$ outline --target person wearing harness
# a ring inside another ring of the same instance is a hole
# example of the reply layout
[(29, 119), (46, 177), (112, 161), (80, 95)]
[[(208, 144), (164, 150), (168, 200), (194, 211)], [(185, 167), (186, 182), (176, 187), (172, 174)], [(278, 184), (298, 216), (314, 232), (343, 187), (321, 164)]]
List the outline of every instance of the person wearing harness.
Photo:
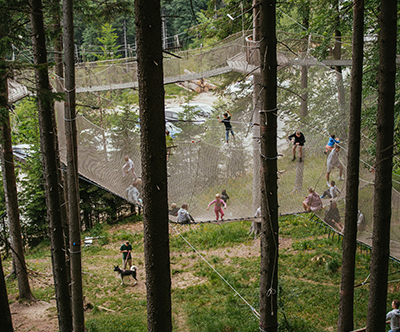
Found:
[(120, 249), (120, 253), (121, 251), (123, 256), (122, 259), (122, 268), (123, 270), (128, 269), (132, 266), (132, 259), (131, 255), (132, 247), (128, 240), (127, 239), (125, 243), (121, 245)]
[(393, 300), (392, 305), (393, 310), (387, 313), (386, 318), (386, 320), (390, 319), (390, 326), (391, 328), (389, 332), (396, 332), (400, 331), (400, 309), (399, 311), (400, 301), (398, 300)]

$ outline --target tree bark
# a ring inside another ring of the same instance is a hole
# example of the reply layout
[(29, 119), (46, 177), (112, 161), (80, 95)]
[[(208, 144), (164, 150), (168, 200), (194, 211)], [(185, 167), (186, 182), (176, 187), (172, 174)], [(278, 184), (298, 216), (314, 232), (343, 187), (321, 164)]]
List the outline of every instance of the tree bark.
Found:
[(73, 14), (73, 0), (63, 0), (64, 51), (65, 73), (65, 93), (66, 101), (64, 110), (65, 124), (65, 131), (67, 146), (67, 175), (68, 197), (70, 249), (71, 288), (73, 327), (75, 332), (84, 332), (84, 320), (81, 259), (81, 231), (79, 201), (78, 163), (77, 142), (77, 136), (75, 102), (75, 68)]
[[(259, 153), (260, 143), (258, 139), (260, 136), (260, 127), (256, 125), (253, 128), (253, 140), (252, 144), (253, 148), (253, 182), (252, 205), (253, 215), (261, 205), (261, 189), (260, 191), (261, 179), (260, 172), (261, 170)], [(253, 114), (252, 123), (260, 123), (260, 114), (259, 116), (260, 104), (259, 96), (261, 89), (261, 74), (253, 74)], [(259, 41), (259, 14), (260, 6), (258, 5), (256, 0), (253, 0), (253, 41)], [(253, 221), (250, 230), (250, 234), (254, 233), (255, 238), (260, 232), (261, 228), (261, 224)]]
[(6, 286), (4, 273), (3, 272), (3, 268), (2, 264), (1, 255), (0, 256), (0, 317), (2, 317), (2, 331), (5, 332), (13, 332), (13, 328), (11, 314), (9, 306)]
[[(8, 302), (8, 298), (6, 286), (1, 257), (0, 254), (0, 317), (2, 317), (2, 327), (4, 330), (4, 332), (13, 332), (12, 320), (9, 306)], [(4, 58), (0, 58), (0, 114), (8, 114), (8, 109), (6, 108), (8, 101), (8, 91), (6, 69)], [(4, 155), (2, 150), (2, 159), (3, 175), (4, 177)], [(2, 144), (3, 142), (4, 137), (2, 137)], [(2, 115), (2, 120), (5, 120)], [(4, 183), (6, 181), (3, 177)], [(6, 188), (6, 185), (3, 186)]]
[(1, 143), (2, 147), (1, 158), (3, 181), (6, 202), (6, 206), (9, 223), (11, 241), (11, 245), (13, 261), (18, 282), (19, 296), (22, 299), (32, 300), (33, 298), (29, 284), (28, 273), (26, 267), (21, 230), (17, 191), (15, 170), (12, 146), (11, 132), (9, 112), (7, 107), (8, 101), (7, 70), (4, 58), (0, 58), (0, 89), (1, 95), (0, 99), (1, 119)]
[(364, 8), (364, 0), (355, 0), (353, 8), (353, 47), (351, 77), (350, 113), (347, 163), (346, 193), (345, 220), (345, 230), (342, 245), (342, 263), (341, 278), (340, 301), (338, 323), (338, 332), (352, 331), (354, 327), (353, 312), (354, 290), (355, 264), (355, 259), (357, 244), (357, 225), (358, 203), (359, 171), (360, 140), (362, 97), (363, 59)]
[(43, 172), (46, 196), (47, 216), (49, 223), (49, 230), (51, 245), (53, 273), (56, 296), (59, 325), (59, 331), (71, 332), (72, 328), (68, 283), (66, 271), (65, 255), (65, 251), (63, 239), (63, 231), (61, 219), (59, 180), (58, 174), (59, 168), (57, 162), (59, 160), (58, 153), (58, 143), (54, 109), (48, 74), (48, 69), (42, 4), (41, 0), (30, 0), (30, 17), (32, 33), (32, 45), (35, 68), (36, 89), (38, 106), (40, 137), (42, 156)]
[(390, 235), (391, 207), (393, 143), (394, 125), (395, 82), (396, 66), (396, 52), (397, 0), (387, 0), (380, 3), (381, 11), (378, 18), (380, 28), (379, 35), (379, 64), (378, 89), (377, 134), (374, 203), (373, 236), (370, 269), (371, 279), (368, 306), (367, 331), (376, 332), (385, 331), (385, 318), (386, 310), (388, 266)]
[(167, 176), (165, 135), (164, 104), (163, 69), (161, 30), (160, 0), (135, 0), (135, 7), (137, 42), (139, 94), (140, 111), (141, 145), (143, 191), (144, 213), (143, 218), (144, 232), (144, 247), (145, 251), (148, 325), (148, 331), (160, 331), (167, 332), (172, 330), (171, 311), (171, 286), (169, 248), (168, 225)]
[(276, 0), (262, 0), (260, 18), (261, 34), (260, 51), (262, 78), (262, 85), (260, 115), (261, 149), (262, 184), (261, 188), (262, 200), (261, 206), (262, 212), (262, 219), (260, 243), (261, 247), (260, 286), (260, 329), (267, 331), (277, 331), (277, 291), (278, 283), (277, 279), (278, 263), (278, 209), (277, 186), (277, 86), (276, 23)]
[[(51, 3), (51, 8), (53, 15), (53, 23), (52, 25), (53, 29), (56, 33), (54, 40), (54, 57), (55, 63), (56, 85), (56, 89), (58, 93), (64, 92), (63, 83), (64, 74), (63, 65), (63, 38), (61, 24), (61, 6), (59, 0), (53, 0)], [(57, 159), (59, 182), (60, 184), (59, 189), (61, 214), (61, 218), (63, 227), (64, 241), (64, 247), (69, 248), (69, 224), (66, 198), (67, 194), (65, 178), (62, 169), (61, 162), (59, 158), (59, 150), (57, 147)], [(69, 285), (71, 283), (70, 266), (70, 260), (69, 251), (65, 250), (66, 260), (66, 271), (68, 283)]]

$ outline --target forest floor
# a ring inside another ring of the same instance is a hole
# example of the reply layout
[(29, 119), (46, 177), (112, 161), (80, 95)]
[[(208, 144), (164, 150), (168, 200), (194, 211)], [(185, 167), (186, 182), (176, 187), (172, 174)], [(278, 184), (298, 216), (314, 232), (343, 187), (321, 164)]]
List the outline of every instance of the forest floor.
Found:
[[(58, 325), (56, 310), (56, 302), (54, 298), (49, 301), (36, 300), (20, 302), (14, 294), (9, 297), (14, 330), (19, 332), (36, 331), (57, 331)], [(253, 257), (259, 257), (260, 251), (260, 243), (259, 238), (246, 244), (243, 243), (222, 249), (203, 250), (199, 252), (203, 255), (208, 256), (219, 257), (229, 265), (234, 257), (246, 258)], [(171, 280), (172, 289), (185, 289), (189, 287), (206, 283), (208, 279), (196, 276), (189, 272), (173, 274)], [(91, 257), (97, 262), (96, 266), (91, 266), (84, 269), (90, 274), (96, 273), (97, 269), (108, 269), (111, 275), (113, 272), (108, 263), (104, 263), (110, 259), (115, 260), (115, 264), (120, 263), (118, 247), (113, 244), (107, 245), (108, 246), (115, 249), (115, 253), (109, 256)], [(109, 234), (116, 234), (122, 231), (128, 233), (139, 233), (143, 231), (143, 224), (141, 223), (125, 224), (112, 226), (109, 230)], [(174, 261), (174, 257), (180, 256), (179, 264), (174, 264), (173, 269), (180, 269), (183, 265), (187, 269), (192, 265), (196, 263), (191, 256), (193, 252), (171, 252), (171, 260)], [(129, 279), (125, 280), (129, 290), (137, 293), (141, 293), (144, 297), (146, 293), (145, 278), (145, 273), (144, 269), (138, 269), (138, 281), (137, 285), (133, 286), (133, 282)], [(45, 286), (53, 285), (53, 281), (51, 273), (45, 274), (42, 273), (39, 278), (35, 275), (30, 276), (30, 285), (32, 289), (36, 290)], [(289, 238), (280, 238), (280, 249), (290, 247), (292, 240)], [(135, 261), (144, 262), (144, 252), (135, 254)], [(27, 266), (32, 266), (39, 261), (35, 258), (27, 258)], [(182, 327), (185, 325), (184, 318), (176, 316), (176, 323)], [(50, 256), (45, 259), (41, 259), (43, 263), (47, 263), (50, 272), (51, 267)], [(180, 226), (180, 232), (183, 229), (195, 229), (199, 226)], [(115, 275), (115, 284), (119, 285), (120, 281), (119, 277)], [(171, 235), (175, 232), (170, 227)], [(87, 306), (87, 301), (83, 304)]]

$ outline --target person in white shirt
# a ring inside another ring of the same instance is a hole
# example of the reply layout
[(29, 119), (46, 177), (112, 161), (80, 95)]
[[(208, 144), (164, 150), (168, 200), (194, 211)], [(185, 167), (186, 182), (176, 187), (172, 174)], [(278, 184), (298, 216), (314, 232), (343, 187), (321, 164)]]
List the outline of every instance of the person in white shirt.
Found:
[(181, 209), (179, 209), (177, 217), (177, 222), (182, 224), (189, 223), (192, 221), (194, 221), (193, 217), (191, 216), (187, 210), (188, 208), (188, 204), (186, 203), (182, 204), (182, 205)]
[(125, 163), (122, 168), (123, 177), (130, 172), (131, 172), (135, 180), (137, 177), (134, 168), (134, 164), (132, 160), (127, 155), (124, 157)]
[(327, 181), (327, 185), (330, 186), (329, 181), (329, 177), (332, 170), (336, 167), (339, 169), (339, 180), (345, 180), (342, 178), (343, 166), (339, 160), (339, 156), (340, 146), (336, 144), (335, 143), (335, 148), (331, 151), (327, 159), (327, 172), (326, 177)]

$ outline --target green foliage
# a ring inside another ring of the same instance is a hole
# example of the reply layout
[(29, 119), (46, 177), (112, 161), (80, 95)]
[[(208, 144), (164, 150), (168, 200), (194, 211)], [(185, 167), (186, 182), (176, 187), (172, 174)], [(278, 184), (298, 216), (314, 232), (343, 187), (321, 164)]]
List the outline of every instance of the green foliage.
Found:
[(115, 45), (118, 37), (115, 31), (116, 29), (112, 27), (111, 23), (106, 23), (101, 26), (101, 31), (100, 36), (96, 38), (101, 44), (100, 48), (103, 54), (93, 54), (99, 60), (105, 60), (116, 59), (120, 57), (117, 53), (119, 46)]

